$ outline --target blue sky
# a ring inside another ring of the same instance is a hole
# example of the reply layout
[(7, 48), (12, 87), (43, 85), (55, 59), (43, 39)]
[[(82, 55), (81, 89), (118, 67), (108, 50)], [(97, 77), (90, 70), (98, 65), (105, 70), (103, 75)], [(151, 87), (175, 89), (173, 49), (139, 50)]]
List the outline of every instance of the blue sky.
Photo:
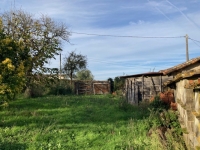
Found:
[[(96, 80), (106, 80), (110, 77), (113, 78), (117, 76), (128, 75), (152, 71), (157, 71), (168, 68), (186, 61), (186, 44), (184, 36), (188, 33), (189, 39), (189, 58), (191, 59), (200, 56), (200, 0), (177, 0), (175, 1), (169, 0), (88, 0), (18, 0), (0, 0), (0, 11), (1, 13), (12, 8), (22, 9), (32, 14), (37, 18), (42, 14), (48, 15), (56, 21), (65, 23), (72, 34), (69, 41), (73, 44), (63, 43), (62, 48), (63, 48), (62, 57), (66, 56), (70, 52), (74, 50), (77, 52), (87, 56), (88, 60), (88, 69), (90, 69)], [(53, 67), (59, 67), (59, 56), (56, 60), (52, 60), (48, 66)], [(103, 35), (130, 36), (134, 37), (98, 36), (94, 35), (75, 34), (78, 33), (83, 33)], [(176, 38), (136, 38), (133, 36), (144, 37), (178, 37)]]

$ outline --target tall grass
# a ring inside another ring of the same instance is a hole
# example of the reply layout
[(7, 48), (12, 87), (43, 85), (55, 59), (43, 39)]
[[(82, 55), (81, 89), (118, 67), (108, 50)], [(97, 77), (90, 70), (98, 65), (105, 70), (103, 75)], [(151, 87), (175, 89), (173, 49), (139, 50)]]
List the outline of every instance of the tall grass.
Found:
[[(151, 127), (149, 118), (150, 112), (148, 109), (148, 105), (141, 105), (140, 107), (128, 105), (128, 104), (122, 106), (123, 102), (120, 98), (105, 96), (50, 96), (46, 97), (31, 99), (20, 99), (10, 102), (8, 107), (4, 108), (1, 108), (0, 115), (0, 150), (48, 150), (52, 149), (73, 150), (145, 150), (156, 149), (158, 150), (167, 148), (172, 149), (173, 145), (169, 147), (175, 138), (171, 134), (167, 132), (168, 143), (163, 143), (160, 140), (159, 134), (153, 131), (151, 135), (148, 134)], [(181, 149), (183, 147), (181, 141), (180, 143), (176, 141), (176, 147)]]

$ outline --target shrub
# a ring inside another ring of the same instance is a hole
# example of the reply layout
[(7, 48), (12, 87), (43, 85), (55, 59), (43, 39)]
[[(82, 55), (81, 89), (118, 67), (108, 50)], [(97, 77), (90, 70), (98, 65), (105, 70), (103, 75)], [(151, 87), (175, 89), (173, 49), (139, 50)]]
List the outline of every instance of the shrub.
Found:
[(148, 134), (152, 132), (150, 131), (156, 131), (157, 133), (161, 138), (159, 139), (161, 143), (163, 143), (164, 144), (166, 149), (176, 149), (174, 148), (181, 149), (186, 149), (186, 147), (184, 141), (182, 137), (183, 129), (182, 129), (178, 120), (178, 116), (176, 111), (170, 110), (170, 105), (161, 100), (159, 96), (155, 96), (152, 101), (151, 100), (149, 111), (150, 109), (150, 115), (148, 119), (149, 128), (149, 132)]
[(44, 96), (47, 92), (47, 89), (45, 85), (38, 83), (33, 83), (35, 84), (31, 84), (30, 87), (25, 90), (24, 96), (27, 98), (31, 98), (32, 96), (32, 98)]
[(74, 94), (73, 89), (74, 88), (70, 85), (68, 80), (61, 80), (54, 83), (55, 84), (50, 85), (48, 94), (53, 95), (67, 95)]
[(70, 86), (56, 85), (58, 86), (51, 87), (49, 94), (56, 95), (64, 95), (73, 94), (73, 90)]
[(26, 49), (24, 44), (23, 43), (19, 41), (15, 41), (4, 34), (2, 27), (2, 22), (0, 18), (0, 55), (1, 53), (0, 60), (0, 99), (7, 100), (11, 100), (15, 99), (16, 94), (21, 92), (25, 84), (25, 68), (24, 60), (23, 56), (27, 49)]
[(161, 100), (159, 96), (155, 96), (151, 103), (150, 102), (150, 107), (154, 108), (155, 109), (167, 109), (170, 107), (168, 105)]
[(121, 90), (117, 90), (115, 91), (118, 96), (123, 96), (123, 91)]

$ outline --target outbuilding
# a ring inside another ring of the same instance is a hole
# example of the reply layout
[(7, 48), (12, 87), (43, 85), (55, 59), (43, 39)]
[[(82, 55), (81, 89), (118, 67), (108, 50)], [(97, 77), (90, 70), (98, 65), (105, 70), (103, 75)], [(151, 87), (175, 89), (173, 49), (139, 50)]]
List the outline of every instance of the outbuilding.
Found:
[(173, 89), (176, 103), (177, 103), (177, 106), (179, 114), (179, 118), (182, 128), (184, 128), (187, 130), (187, 134), (184, 134), (184, 138), (188, 149), (193, 149), (198, 146), (200, 146), (200, 57), (198, 57), (173, 67), (163, 70), (159, 71), (165, 75), (171, 76), (174, 78), (173, 79), (164, 83), (167, 88), (169, 89)]
[(142, 101), (148, 101), (151, 97), (156, 96), (156, 95), (164, 90), (163, 87), (163, 83), (173, 78), (166, 75), (162, 75), (164, 74), (161, 72), (148, 72), (146, 73), (137, 74), (133, 75), (122, 76), (119, 78), (124, 78), (125, 80), (124, 93), (126, 97), (127, 102), (131, 103), (132, 104), (137, 105)]

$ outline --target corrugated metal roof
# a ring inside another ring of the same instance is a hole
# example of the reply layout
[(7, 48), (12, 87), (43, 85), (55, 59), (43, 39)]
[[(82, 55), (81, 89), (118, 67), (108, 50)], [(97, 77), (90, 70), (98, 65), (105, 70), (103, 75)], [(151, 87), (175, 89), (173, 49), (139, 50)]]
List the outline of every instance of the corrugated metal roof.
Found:
[(196, 57), (198, 58), (194, 58), (188, 61), (175, 66), (164, 70), (160, 70), (159, 72), (165, 74), (163, 75), (167, 75), (171, 73), (179, 70), (191, 65), (196, 63), (200, 61), (200, 57)]
[(126, 78), (135, 77), (148, 76), (159, 76), (164, 74), (161, 72), (148, 72), (146, 73), (136, 74), (132, 75), (120, 76), (120, 78)]

